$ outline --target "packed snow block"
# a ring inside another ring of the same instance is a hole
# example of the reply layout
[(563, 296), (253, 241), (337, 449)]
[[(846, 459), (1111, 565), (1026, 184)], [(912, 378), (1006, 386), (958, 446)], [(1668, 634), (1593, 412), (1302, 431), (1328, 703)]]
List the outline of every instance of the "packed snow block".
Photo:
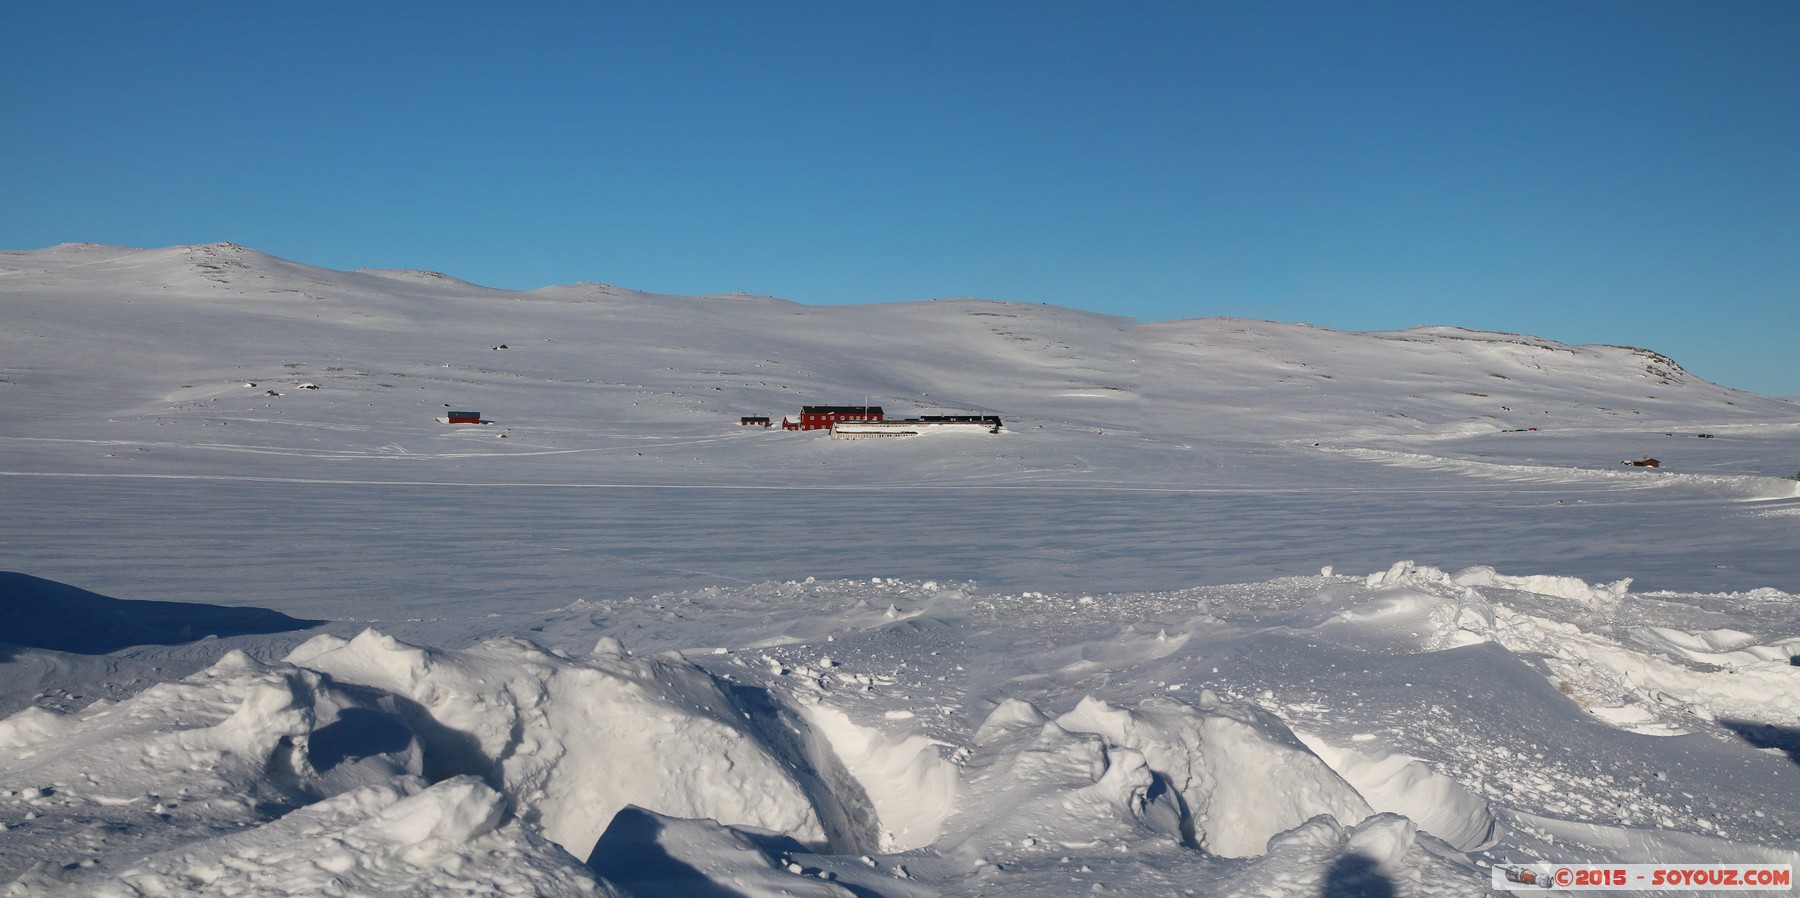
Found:
[(0, 719), (0, 749), (16, 755), (23, 750), (64, 736), (76, 728), (76, 717), (34, 706), (28, 707), (5, 719)]
[(304, 895), (396, 896), (400, 898), (436, 898), (447, 895), (533, 895), (548, 898), (625, 898), (620, 892), (525, 828), (496, 825), (505, 802), (499, 794), (473, 778), (456, 778), (428, 787), (415, 777), (402, 777), (346, 793), (297, 810), (265, 825), (202, 839), (132, 861), (117, 868), (70, 872), (29, 883), (29, 894), (46, 898), (213, 894), (258, 898), (287, 898)]
[(1102, 736), (1109, 746), (1121, 746), (1141, 754), (1151, 770), (1165, 778), (1181, 801), (1185, 833), (1194, 845), (1217, 855), (1245, 858), (1263, 853), (1271, 837), (1316, 816), (1328, 815), (1344, 823), (1356, 823), (1374, 812), (1356, 790), (1307, 747), (1274, 714), (1252, 704), (1224, 702), (1205, 691), (1198, 707), (1162, 697), (1147, 698), (1132, 709), (1118, 708), (1088, 696), (1055, 724), (1068, 731)]
[[(1692, 730), (1699, 722), (1730, 718), (1788, 727), (1800, 725), (1800, 683), (1791, 674), (1791, 658), (1800, 647), (1798, 638), (1769, 639), (1728, 627), (1691, 631), (1656, 626), (1620, 627), (1614, 623), (1629, 592), (1630, 579), (1595, 586), (1577, 578), (1549, 575), (1509, 576), (1485, 566), (1472, 566), (1454, 574), (1404, 561), (1368, 577), (1364, 587), (1377, 591), (1374, 597), (1350, 596), (1363, 603), (1338, 609), (1336, 621), (1354, 627), (1361, 641), (1412, 642), (1415, 649), (1431, 651), (1493, 641), (1509, 651), (1543, 656), (1553, 682), (1591, 715), (1623, 729), (1651, 735), (1670, 735)], [(1384, 639), (1383, 630), (1399, 639)]]
[(1315, 737), (1301, 736), (1305, 743), (1349, 782), (1376, 811), (1402, 815), (1414, 821), (1421, 829), (1459, 850), (1474, 851), (1491, 844), (1499, 824), (1489, 803), (1450, 777), (1437, 772), (1421, 760), (1396, 752), (1355, 750), (1334, 746)]
[(1510, 576), (1500, 574), (1488, 566), (1474, 566), (1460, 571), (1451, 578), (1452, 582), (1465, 587), (1491, 587), (1565, 598), (1602, 613), (1616, 612), (1628, 594), (1632, 579), (1626, 578), (1611, 583), (1594, 585), (1575, 577), (1548, 575)]
[(1694, 632), (1683, 631), (1665, 627), (1644, 626), (1631, 628), (1628, 632), (1631, 641), (1669, 655), (1698, 663), (1733, 669), (1773, 662), (1790, 666), (1800, 665), (1800, 657), (1794, 657), (1794, 653), (1800, 650), (1800, 636), (1763, 644), (1756, 635), (1732, 628), (1717, 628)]
[(398, 844), (413, 845), (429, 841), (464, 843), (493, 831), (498, 827), (507, 810), (504, 796), (473, 777), (463, 776), (438, 783), (426, 792), (385, 809), (364, 827), (368, 832)]
[(1561, 598), (1602, 613), (1615, 612), (1627, 595), (1632, 581), (1628, 578), (1610, 583), (1595, 585), (1574, 577), (1551, 575), (1512, 576), (1500, 574), (1490, 566), (1473, 566), (1451, 575), (1437, 568), (1404, 560), (1395, 563), (1387, 571), (1372, 573), (1365, 580), (1366, 588), (1379, 589), (1411, 586), (1420, 588), (1473, 587), (1498, 588)]
[(1007, 864), (1034, 852), (1057, 851), (1109, 841), (1161, 840), (1166, 844), (1184, 841), (1183, 816), (1176, 797), (1140, 752), (1089, 733), (1071, 732), (1021, 700), (1002, 701), (981, 728), (981, 749), (965, 766), (958, 814), (946, 821), (946, 836), (938, 845), (949, 854)]
[[(0, 784), (51, 782), (104, 805), (117, 798), (136, 802), (148, 794), (164, 795), (224, 793), (231, 797), (225, 804), (256, 814), (258, 807), (302, 804), (393, 776), (418, 773), (418, 749), (400, 721), (374, 695), (338, 687), (317, 673), (281, 664), (262, 664), (235, 650), (211, 667), (179, 682), (159, 684), (117, 704), (99, 702), (68, 716), (37, 709), (0, 721), (0, 745), (11, 750), (0, 761)], [(378, 729), (381, 738), (369, 742), (340, 736), (326, 758), (315, 757), (310, 748), (316, 733), (357, 726)], [(164, 818), (180, 816), (165, 809)]]
[(190, 642), (209, 636), (220, 637), (275, 633), (312, 628), (323, 621), (297, 619), (268, 609), (171, 602), (115, 599), (57, 582), (15, 572), (0, 572), (0, 642), (81, 654), (104, 654), (135, 645), (170, 645)]
[(825, 738), (838, 761), (845, 767), (873, 808), (879, 828), (878, 850), (887, 853), (924, 848), (935, 842), (956, 805), (959, 782), (956, 767), (940, 755), (937, 742), (918, 734), (895, 735), (855, 723), (842, 711), (820, 704), (805, 704), (800, 708), (812, 730)]
[[(78, 712), (63, 714), (36, 709), (0, 722), (0, 821), (31, 814), (31, 826), (0, 843), (0, 881), (20, 871), (17, 865), (54, 846), (119, 840), (136, 853), (211, 837), (224, 830), (256, 826), (332, 796), (419, 775), (421, 753), (389, 706), (368, 691), (342, 688), (317, 672), (255, 661), (242, 652), (231, 652), (213, 666), (178, 682), (158, 684), (118, 703), (98, 701)], [(326, 758), (310, 751), (315, 734), (368, 727), (382, 734), (372, 741), (341, 735)]]
[(1039, 731), (1044, 725), (1052, 722), (1051, 718), (1029, 702), (1012, 698), (1001, 699), (978, 728), (974, 738), (976, 745), (990, 745), (1004, 740), (1010, 734), (1022, 730)]
[[(460, 651), (424, 650), (370, 630), (350, 640), (321, 635), (295, 649), (286, 660), (344, 682), (386, 691), (405, 701), (409, 723), (423, 741), (427, 771), (474, 773), (506, 795), (515, 814), (576, 857), (586, 857), (616, 813), (631, 804), (673, 816), (712, 819), (785, 833), (804, 842), (824, 845), (829, 835), (801, 777), (808, 764), (788, 747), (763, 740), (749, 724), (750, 711), (708, 673), (676, 657), (639, 658), (608, 651), (576, 659), (549, 652), (523, 639), (503, 638)], [(432, 761), (433, 755), (450, 755), (450, 761)]]

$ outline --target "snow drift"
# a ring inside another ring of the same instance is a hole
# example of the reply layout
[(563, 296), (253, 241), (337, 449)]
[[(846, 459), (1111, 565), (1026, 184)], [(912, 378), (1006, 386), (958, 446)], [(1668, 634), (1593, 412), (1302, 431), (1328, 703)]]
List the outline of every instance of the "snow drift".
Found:
[(825, 819), (842, 818), (842, 811), (819, 813), (796, 768), (805, 759), (777, 754), (780, 748), (761, 742), (747, 722), (751, 712), (710, 675), (676, 658), (631, 658), (609, 643), (585, 659), (562, 658), (522, 640), (496, 640), (456, 653), (427, 650), (367, 631), (349, 641), (323, 635), (294, 650), (287, 661), (402, 698), (415, 731), (422, 731), (429, 775), (473, 774), (504, 792), (519, 817), (575, 856), (586, 858), (613, 815), (630, 804), (673, 816), (703, 818), (782, 832), (819, 846), (848, 833), (827, 834)]

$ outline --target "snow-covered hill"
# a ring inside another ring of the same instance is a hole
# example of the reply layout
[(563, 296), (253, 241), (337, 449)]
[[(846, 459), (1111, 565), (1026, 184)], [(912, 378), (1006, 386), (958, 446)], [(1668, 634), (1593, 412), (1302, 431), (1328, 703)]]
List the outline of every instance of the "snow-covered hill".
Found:
[[(151, 250), (75, 245), (0, 256), (7, 319), (4, 372), (17, 435), (33, 435), (39, 415), (60, 422), (99, 416), (157, 440), (190, 446), (282, 446), (307, 428), (299, 449), (351, 457), (379, 455), (395, 437), (429, 437), (426, 445), (468, 442), (431, 426), (446, 404), (482, 411), (514, 442), (487, 452), (588, 451), (587, 469), (617, 460), (599, 447), (626, 429), (692, 436), (725, 434), (742, 414), (790, 414), (803, 404), (879, 404), (895, 415), (947, 409), (1001, 414), (1017, 432), (1044, 429), (1063, 437), (1100, 430), (1138, 443), (1218, 439), (1342, 440), (1493, 434), (1517, 429), (1645, 431), (1792, 422), (1800, 413), (1793, 405), (1707, 384), (1651, 350), (1565, 345), (1535, 338), (1440, 328), (1364, 334), (1261, 321), (1205, 319), (1148, 325), (1050, 306), (963, 300), (815, 308), (749, 296), (671, 297), (584, 283), (519, 293), (485, 289), (433, 273), (319, 270), (227, 244)], [(208, 426), (240, 426), (229, 441), (193, 429)], [(59, 467), (81, 457), (58, 452)]]
[[(1064, 308), (963, 299), (822, 308), (745, 295), (675, 298), (586, 283), (510, 293), (419, 271), (330, 271), (225, 244), (145, 250), (85, 245), (0, 254), (0, 571), (0, 751), (0, 878), (13, 895), (587, 894), (668, 895), (1478, 894), (1498, 863), (1794, 863), (1800, 807), (1800, 565), (1800, 406), (1704, 383), (1653, 351), (1434, 327), (1370, 334), (1233, 318), (1146, 324)], [(1001, 415), (1005, 431), (855, 442), (738, 425), (739, 417), (867, 401), (898, 415), (940, 411)], [(485, 425), (438, 424), (448, 407), (482, 412)]]

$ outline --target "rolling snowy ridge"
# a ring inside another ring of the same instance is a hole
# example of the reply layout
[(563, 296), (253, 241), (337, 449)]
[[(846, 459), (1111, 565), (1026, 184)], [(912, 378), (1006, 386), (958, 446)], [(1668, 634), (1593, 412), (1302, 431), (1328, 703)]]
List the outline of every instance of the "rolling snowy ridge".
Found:
[[(0, 254), (0, 571), (0, 722), (0, 895), (882, 895), (1483, 895), (1496, 863), (1800, 863), (1800, 565), (1800, 407), (1703, 382), (1655, 352), (1433, 326), (1372, 334), (1231, 318), (1148, 324), (1056, 307), (962, 299), (818, 308), (755, 296), (669, 297), (586, 283), (509, 293), (421, 271), (331, 272), (223, 244), (148, 250), (82, 245)], [(942, 411), (1001, 415), (1004, 431), (851, 442), (738, 424), (739, 417), (866, 401), (897, 415)], [(447, 407), (481, 412), (483, 425), (438, 424)]]

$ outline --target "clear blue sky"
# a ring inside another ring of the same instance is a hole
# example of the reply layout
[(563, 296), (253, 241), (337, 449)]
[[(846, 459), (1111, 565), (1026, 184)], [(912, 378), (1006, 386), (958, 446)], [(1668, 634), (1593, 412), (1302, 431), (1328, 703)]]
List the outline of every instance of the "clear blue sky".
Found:
[(964, 296), (1052, 303), (1155, 320), (1230, 314), (1361, 330), (1447, 324), (1659, 349), (1706, 378), (1772, 395), (1800, 395), (1800, 2), (1421, 0), (1417, 2), (1045, 2), (267, 3), (21, 2), (0, 4), (0, 248), (25, 250), (73, 240), (149, 247), (229, 240), (316, 266), (428, 268), (506, 289), (593, 280), (664, 293), (757, 292), (814, 304)]

